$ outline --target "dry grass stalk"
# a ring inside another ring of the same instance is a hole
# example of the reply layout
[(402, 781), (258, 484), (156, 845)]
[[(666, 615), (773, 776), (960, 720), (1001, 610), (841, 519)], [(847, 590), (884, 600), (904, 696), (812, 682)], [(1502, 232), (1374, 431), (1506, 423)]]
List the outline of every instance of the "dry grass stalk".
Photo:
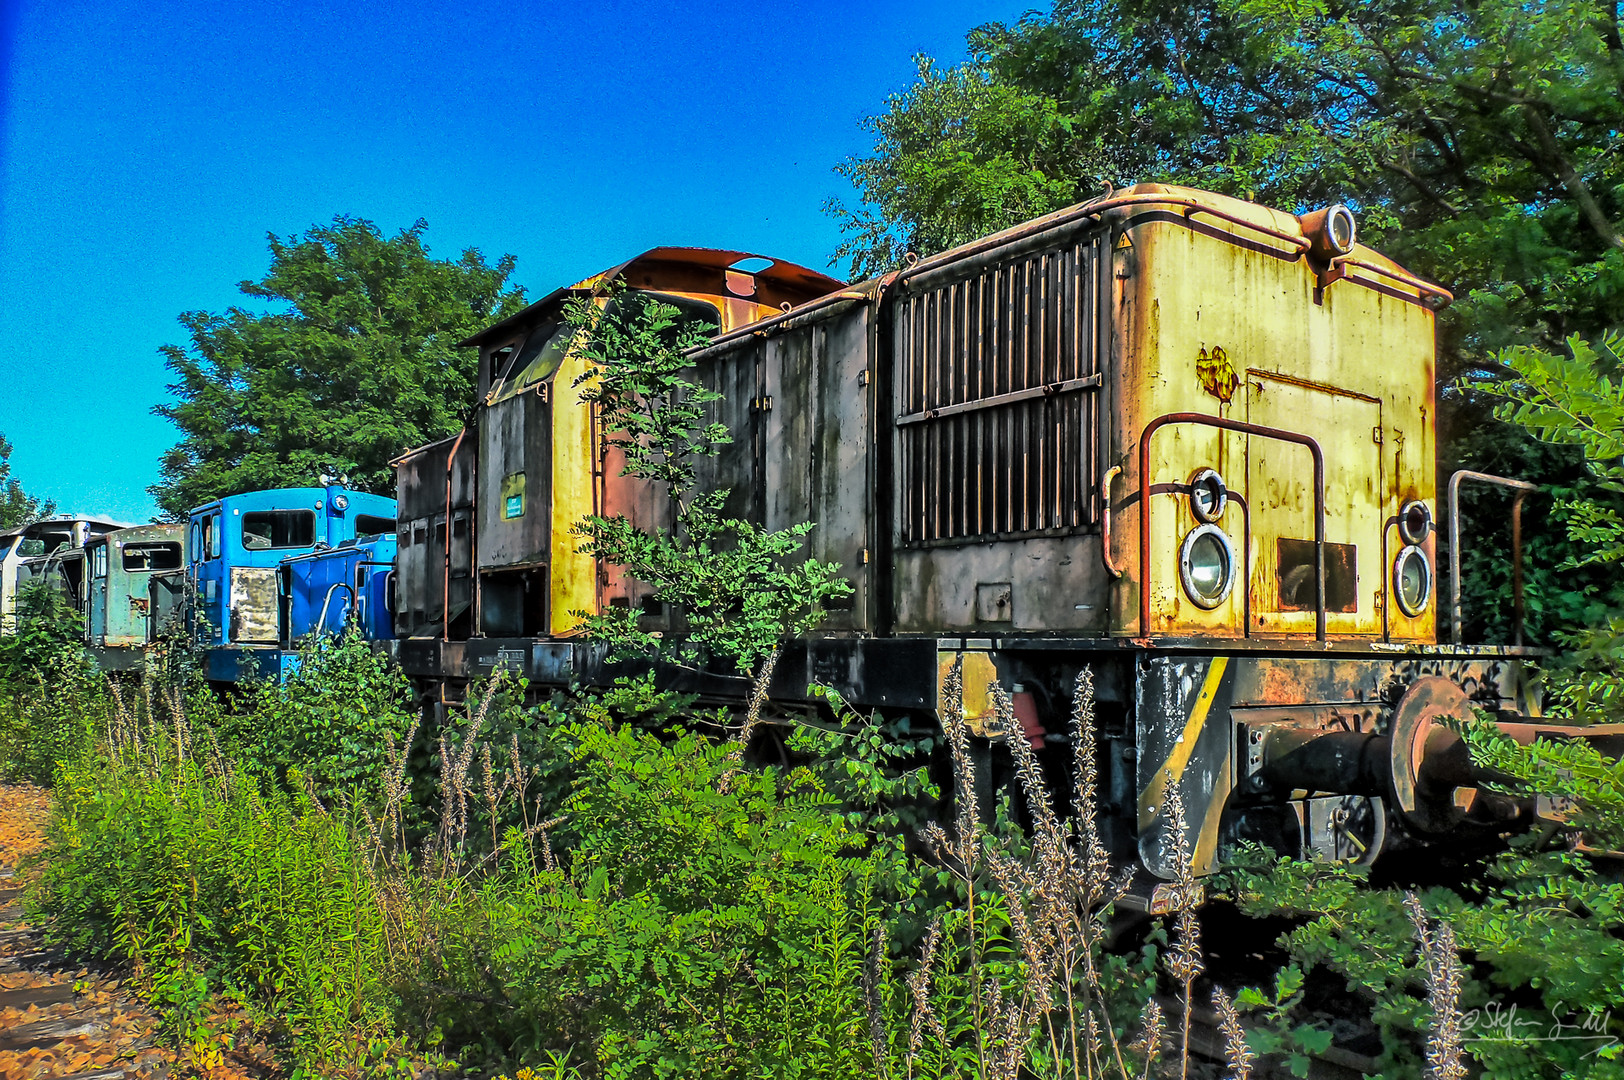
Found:
[(1187, 834), (1187, 819), (1180, 785), (1169, 775), (1166, 786), (1165, 818), (1174, 850), (1176, 876), (1175, 942), (1167, 960), (1168, 973), (1181, 984), (1181, 1001), (1183, 1008), (1180, 1042), (1180, 1077), (1188, 1077), (1188, 1068), (1193, 982), (1204, 970), (1199, 918), (1200, 888), (1193, 877), (1193, 858)]
[(914, 1059), (923, 1044), (924, 1034), (928, 1030), (937, 1038), (946, 1041), (946, 1032), (934, 1010), (931, 1000), (933, 968), (943, 935), (943, 917), (938, 916), (932, 923), (926, 937), (916, 969), (908, 977), (906, 981), (912, 1000), (912, 1017), (908, 1044), (909, 1054), (910, 1076)]
[(769, 685), (780, 658), (780, 650), (775, 648), (764, 657), (753, 681), (745, 718), (731, 753), (736, 757), (743, 752), (762, 720), (762, 713), (768, 698)]
[(1414, 930), (1425, 969), (1429, 1004), (1432, 1014), (1432, 1030), (1428, 1038), (1427, 1056), (1429, 1072), (1437, 1080), (1463, 1080), (1467, 1072), (1464, 1060), (1462, 1018), (1459, 1007), (1462, 971), (1453, 928), (1443, 917), (1430, 924), (1417, 895), (1407, 891), (1403, 903)]
[[(1023, 1075), (1035, 1039), (1047, 1043), (1047, 1056), (1058, 1076), (1079, 1080), (1112, 1074), (1130, 1080), (1132, 1074), (1108, 1012), (1097, 959), (1107, 935), (1110, 906), (1125, 893), (1130, 874), (1113, 875), (1098, 821), (1093, 677), (1086, 669), (1075, 681), (1071, 721), (1076, 794), (1072, 817), (1063, 820), (1056, 811), (1037, 756), (1018, 723), (1010, 696), (996, 685), (990, 688), (996, 726), (1005, 733), (1032, 822), (1027, 852), (989, 838), (980, 823), (968, 729), (963, 717), (963, 671), (956, 661), (944, 678), (942, 723), (954, 770), (956, 809), (951, 833), (935, 822), (921, 828), (921, 838), (961, 883), (966, 902), (958, 917), (966, 930), (974, 1031), (982, 1076), (1003, 1078)], [(983, 871), (1001, 897), (1022, 969), (1008, 986), (984, 970), (975, 905)], [(932, 1017), (923, 991), (943, 940), (939, 923), (926, 943), (925, 956), (908, 983), (915, 999), (909, 1054), (915, 1054)], [(1148, 1018), (1159, 1040), (1161, 1018), (1158, 1010)]]
[(1130, 1045), (1131, 1050), (1142, 1055), (1144, 1061), (1143, 1080), (1148, 1080), (1154, 1073), (1156, 1063), (1160, 1056), (1164, 1034), (1164, 1020), (1159, 1003), (1153, 997), (1146, 1005), (1141, 1017), (1140, 1038)]
[(1220, 1030), (1224, 1038), (1224, 1053), (1230, 1068), (1230, 1080), (1249, 1080), (1256, 1054), (1247, 1043), (1239, 1014), (1229, 996), (1220, 988), (1214, 986), (1212, 997), (1214, 1009), (1218, 1013)]
[(882, 1078), (888, 1074), (887, 1029), (882, 992), (884, 976), (889, 964), (887, 931), (883, 922), (877, 922), (871, 933), (863, 973), (863, 987), (865, 1006), (868, 1014), (870, 1043), (877, 1071)]
[(441, 816), (436, 848), (437, 859), (453, 872), (460, 867), (469, 821), (469, 794), (468, 779), (475, 756), (479, 749), (478, 736), (497, 697), (506, 673), (499, 668), (493, 675), (477, 708), (470, 710), (469, 725), (459, 749), (452, 751), (445, 733), (441, 737)]

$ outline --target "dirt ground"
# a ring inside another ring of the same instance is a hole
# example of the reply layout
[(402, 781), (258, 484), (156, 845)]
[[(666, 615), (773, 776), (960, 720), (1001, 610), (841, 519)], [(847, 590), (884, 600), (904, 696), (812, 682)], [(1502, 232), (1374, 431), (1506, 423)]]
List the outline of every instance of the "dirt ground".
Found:
[(279, 1075), (269, 1050), (244, 1028), (223, 1017), (219, 1028), (240, 1030), (216, 1051), (204, 1051), (202, 1062), (191, 1052), (177, 1053), (159, 1031), (158, 1017), (139, 1000), (123, 973), (86, 963), (47, 944), (42, 932), (26, 922), (27, 890), (40, 871), (26, 861), (43, 851), (50, 793), (37, 787), (0, 785), (0, 1080), (110, 1080), (165, 1077), (205, 1077), (209, 1080), (245, 1080)]

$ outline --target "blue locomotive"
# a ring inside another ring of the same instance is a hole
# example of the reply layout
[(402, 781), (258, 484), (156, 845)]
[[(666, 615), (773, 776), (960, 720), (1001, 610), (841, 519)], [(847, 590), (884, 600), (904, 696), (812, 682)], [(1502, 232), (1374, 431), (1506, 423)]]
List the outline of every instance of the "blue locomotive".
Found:
[(394, 639), (394, 564), (398, 540), (393, 532), (343, 541), (336, 547), (284, 558), (279, 571), (282, 647), (289, 650), (307, 637), (338, 633), (347, 623), (353, 622), (363, 638), (374, 642)]
[(187, 573), (192, 583), (191, 635), (202, 653), (205, 676), (213, 682), (235, 682), (254, 675), (280, 679), (295, 655), (284, 644), (279, 574), (282, 562), (366, 537), (395, 534), (395, 499), (332, 485), (268, 490), (229, 496), (194, 509), (190, 514)]

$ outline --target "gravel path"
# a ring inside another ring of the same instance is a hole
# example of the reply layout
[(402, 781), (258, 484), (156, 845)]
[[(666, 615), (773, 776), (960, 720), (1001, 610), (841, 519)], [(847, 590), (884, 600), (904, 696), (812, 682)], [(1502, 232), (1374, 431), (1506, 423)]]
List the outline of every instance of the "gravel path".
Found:
[(244, 1029), (217, 1066), (200, 1068), (190, 1055), (179, 1056), (157, 1037), (157, 1017), (136, 998), (117, 972), (90, 968), (44, 943), (42, 934), (24, 921), (23, 893), (36, 874), (24, 861), (42, 850), (50, 793), (37, 787), (0, 785), (0, 1080), (132, 1080), (162, 1077), (205, 1077), (209, 1080), (245, 1080), (279, 1075), (268, 1050)]

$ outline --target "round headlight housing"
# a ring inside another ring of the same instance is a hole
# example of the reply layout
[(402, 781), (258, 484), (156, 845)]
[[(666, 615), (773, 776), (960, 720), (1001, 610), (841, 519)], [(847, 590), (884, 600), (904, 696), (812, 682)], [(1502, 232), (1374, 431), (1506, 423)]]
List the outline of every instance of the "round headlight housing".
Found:
[(1181, 582), (1189, 598), (1199, 607), (1210, 610), (1220, 606), (1229, 596), (1235, 584), (1235, 552), (1229, 537), (1217, 525), (1202, 524), (1188, 534), (1181, 545), (1179, 565)]
[(1199, 522), (1213, 525), (1219, 521), (1227, 505), (1227, 486), (1219, 473), (1209, 468), (1203, 468), (1192, 477), (1190, 485), (1190, 503), (1192, 512)]
[(349, 503), (346, 495), (338, 494), (332, 497), (331, 503), (332, 507), (341, 512), (347, 510)]
[(1401, 509), (1398, 518), (1398, 531), (1405, 544), (1412, 546), (1422, 544), (1432, 527), (1432, 515), (1426, 503), (1417, 500), (1406, 503)]
[(1433, 588), (1433, 571), (1425, 551), (1416, 545), (1410, 545), (1401, 550), (1395, 560), (1393, 568), (1393, 588), (1396, 602), (1403, 613), (1412, 618), (1420, 616), (1429, 604)]

